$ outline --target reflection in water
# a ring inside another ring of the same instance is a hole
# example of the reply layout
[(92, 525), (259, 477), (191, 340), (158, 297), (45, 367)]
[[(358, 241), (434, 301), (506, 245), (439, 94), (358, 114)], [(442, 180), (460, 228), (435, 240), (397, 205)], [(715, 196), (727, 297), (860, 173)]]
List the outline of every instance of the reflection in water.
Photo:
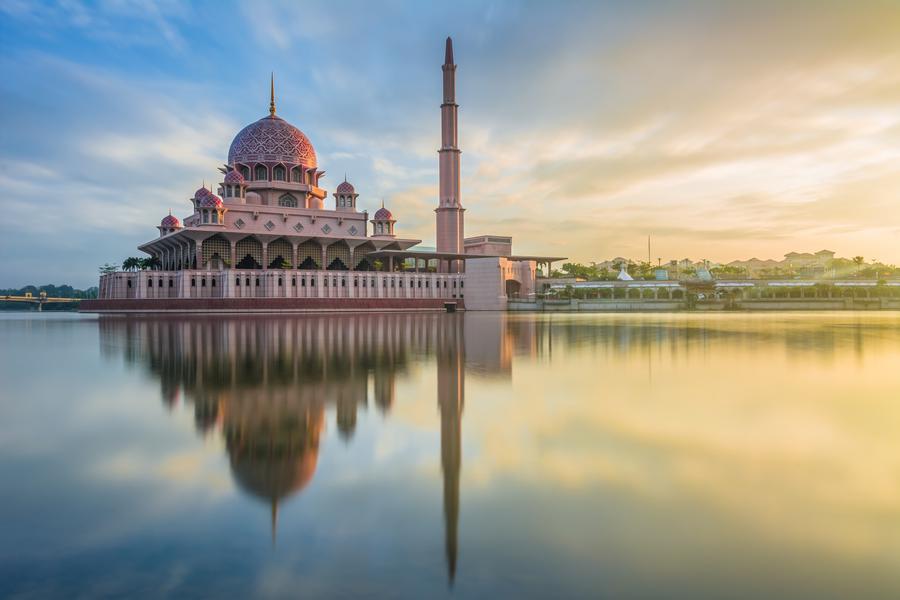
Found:
[[(292, 511), (280, 528), (316, 532), (322, 553), (290, 557), (289, 552), (309, 545), (286, 540), (241, 573), (243, 581), (266, 580), (277, 593), (293, 593), (292, 580), (277, 569), (283, 560), (303, 582), (319, 581), (327, 595), (359, 565), (354, 582), (388, 596), (399, 580), (411, 597), (433, 596), (447, 579), (455, 595), (596, 597), (598, 590), (616, 590), (629, 597), (872, 597), (882, 588), (900, 590), (895, 545), (900, 502), (897, 393), (899, 389), (900, 315), (468, 315), (394, 315), (226, 318), (100, 319), (101, 352), (149, 369), (166, 405), (184, 402), (199, 435), (221, 439), (227, 453), (230, 475), (242, 493), (260, 499), (271, 512), (273, 543), (278, 514), (317, 476), (319, 485), (305, 491), (308, 511)], [(225, 503), (197, 535), (220, 543), (240, 529)], [(437, 465), (438, 440), (430, 438), (439, 416), (441, 481), (422, 479), (419, 457)], [(428, 526), (441, 527), (436, 486), (442, 485), (443, 539)], [(363, 497), (358, 516), (341, 522), (347, 506)], [(153, 424), (167, 433), (181, 410)], [(227, 547), (208, 562), (241, 555)], [(369, 410), (389, 416), (387, 424), (366, 417)], [(772, 565), (796, 566), (774, 578)], [(350, 450), (342, 462), (330, 454), (335, 448)], [(112, 452), (130, 457), (114, 437)], [(156, 447), (146, 464), (164, 461)], [(468, 502), (460, 530), (461, 494)], [(98, 420), (105, 433), (119, 423)]]
[[(447, 573), (452, 584), (456, 569), (461, 457), (461, 424), (464, 389), (464, 334), (462, 315), (375, 315), (367, 316), (327, 316), (311, 318), (183, 319), (100, 319), (101, 343), (106, 352), (121, 348), (129, 361), (143, 363), (160, 379), (163, 402), (172, 408), (182, 392), (187, 402), (193, 405), (196, 429), (204, 434), (218, 428), (225, 441), (232, 475), (241, 489), (271, 506), (271, 535), (274, 545), (279, 504), (308, 485), (315, 473), (327, 406), (334, 406), (337, 434), (348, 443), (356, 430), (358, 409), (367, 407), (370, 381), (376, 407), (386, 415), (393, 405), (398, 373), (404, 372), (411, 354), (435, 357), (437, 372), (437, 397), (441, 423), (441, 461), (443, 476)], [(478, 338), (485, 342), (500, 330), (495, 328)]]

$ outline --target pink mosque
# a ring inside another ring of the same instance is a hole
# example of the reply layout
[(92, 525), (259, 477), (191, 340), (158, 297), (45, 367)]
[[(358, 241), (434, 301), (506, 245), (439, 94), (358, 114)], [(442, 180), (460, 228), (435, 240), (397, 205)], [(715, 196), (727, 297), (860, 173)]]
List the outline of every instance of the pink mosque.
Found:
[(512, 237), (497, 235), (465, 236), (465, 214), (460, 195), (460, 150), (458, 146), (458, 106), (455, 95), (456, 68), (451, 38), (446, 39), (439, 158), (439, 196), (435, 214), (435, 252), (417, 248), (421, 241), (398, 234), (396, 216), (383, 205), (371, 215), (358, 207), (359, 195), (347, 178), (336, 187), (331, 200), (321, 185), (325, 171), (319, 168), (315, 148), (304, 133), (276, 114), (274, 77), (270, 89), (269, 114), (242, 129), (233, 139), (216, 193), (202, 186), (190, 197), (193, 213), (181, 220), (170, 213), (160, 221), (158, 237), (138, 247), (153, 258), (156, 266), (151, 271), (107, 273), (101, 276), (99, 299), (82, 303), (82, 310), (95, 312), (325, 310), (505, 310), (508, 298), (534, 296), (537, 268), (563, 258), (512, 255)]

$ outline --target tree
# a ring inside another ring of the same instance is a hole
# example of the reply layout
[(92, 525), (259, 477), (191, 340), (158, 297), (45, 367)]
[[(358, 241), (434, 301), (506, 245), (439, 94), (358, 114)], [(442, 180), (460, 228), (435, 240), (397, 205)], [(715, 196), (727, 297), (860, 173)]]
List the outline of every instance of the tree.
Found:
[(864, 257), (862, 256), (854, 256), (852, 259), (853, 263), (855, 263), (857, 268), (857, 275), (858, 277), (859, 273), (861, 267), (864, 262)]
[(113, 273), (119, 270), (119, 266), (114, 264), (107, 263), (99, 267), (99, 272), (102, 274), (108, 274)]
[(132, 271), (136, 270), (141, 267), (142, 258), (134, 257), (129, 257), (124, 259), (122, 263), (122, 269), (126, 271)]
[(137, 267), (141, 270), (150, 270), (160, 267), (160, 262), (157, 256), (152, 256), (148, 258), (137, 258), (138, 263)]

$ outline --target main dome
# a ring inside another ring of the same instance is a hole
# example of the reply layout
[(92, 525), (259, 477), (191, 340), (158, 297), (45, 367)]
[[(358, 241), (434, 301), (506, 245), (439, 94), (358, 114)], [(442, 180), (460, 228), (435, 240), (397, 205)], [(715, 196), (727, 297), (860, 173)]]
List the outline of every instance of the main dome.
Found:
[(233, 165), (240, 163), (249, 164), (260, 162), (298, 164), (308, 167), (317, 167), (317, 159), (315, 151), (310, 141), (304, 133), (283, 119), (275, 115), (269, 115), (245, 127), (235, 137), (228, 152), (228, 164)]

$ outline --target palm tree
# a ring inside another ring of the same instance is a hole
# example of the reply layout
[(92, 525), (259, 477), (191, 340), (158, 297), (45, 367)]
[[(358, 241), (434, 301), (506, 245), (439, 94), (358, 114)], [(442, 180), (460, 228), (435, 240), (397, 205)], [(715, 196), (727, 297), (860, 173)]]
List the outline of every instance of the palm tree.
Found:
[(864, 257), (862, 256), (856, 256), (852, 258), (852, 261), (856, 264), (857, 268), (857, 277), (859, 274), (859, 272), (861, 268), (862, 264), (864, 264)]
[(126, 271), (133, 271), (141, 266), (141, 259), (136, 257), (129, 257), (122, 261), (122, 269)]

